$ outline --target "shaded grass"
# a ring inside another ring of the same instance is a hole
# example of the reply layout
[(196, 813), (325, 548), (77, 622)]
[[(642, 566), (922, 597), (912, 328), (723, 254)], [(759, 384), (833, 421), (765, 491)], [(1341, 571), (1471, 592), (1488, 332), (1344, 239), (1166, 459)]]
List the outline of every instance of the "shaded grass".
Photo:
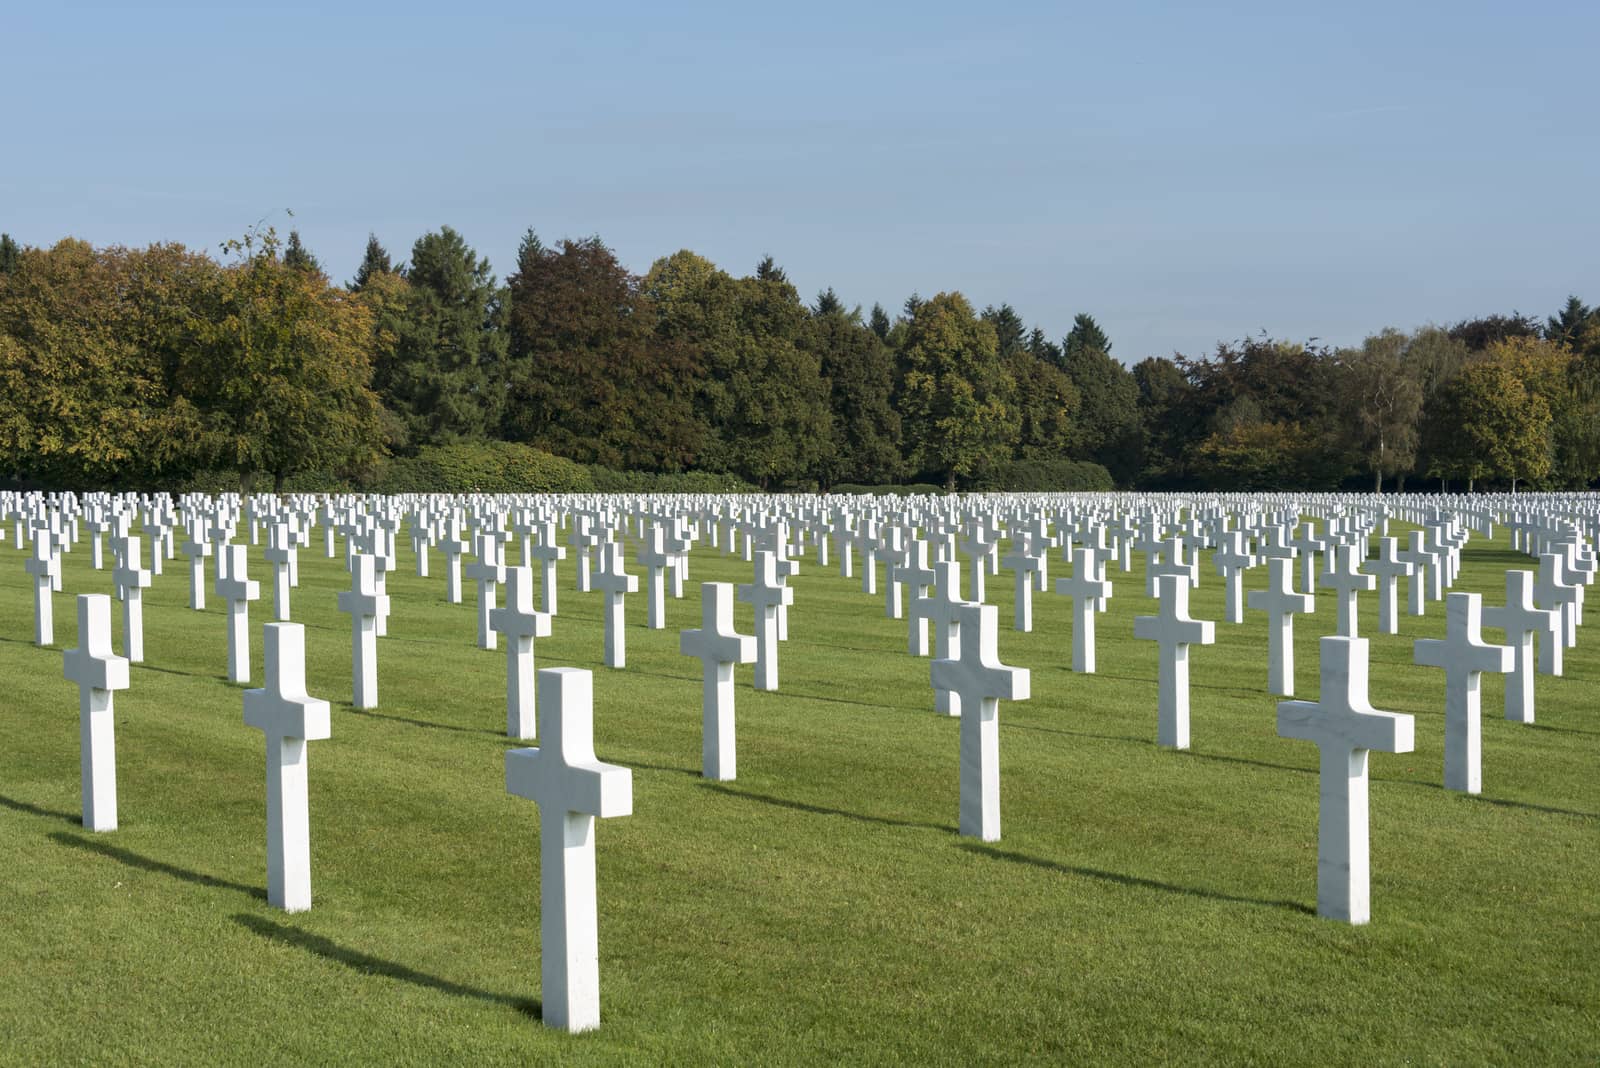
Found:
[[(61, 679), (60, 648), (74, 643), (71, 598), (56, 597), (58, 648), (32, 647), (32, 589), (10, 542), (0, 550), (0, 841), (10, 862), (0, 899), (0, 1018), (8, 1021), (2, 1059), (16, 1063), (317, 1061), (894, 1062), (1074, 1061), (1268, 1063), (1590, 1061), (1597, 1046), (1597, 830), (1595, 654), (1584, 631), (1561, 679), (1540, 678), (1536, 727), (1504, 722), (1498, 681), (1484, 681), (1484, 797), (1442, 790), (1443, 674), (1410, 665), (1411, 639), (1442, 634), (1442, 605), (1377, 636), (1375, 597), (1361, 600), (1376, 706), (1417, 715), (1417, 753), (1373, 756), (1373, 924), (1354, 929), (1315, 918), (1316, 748), (1276, 737), (1275, 698), (1265, 692), (1265, 623), (1255, 612), (1192, 654), (1194, 750), (1178, 754), (1155, 747), (1155, 645), (1132, 639), (1132, 616), (1151, 612), (1137, 558), (1098, 624), (1100, 675), (1070, 673), (1070, 601), (1036, 593), (1033, 634), (1011, 632), (1010, 576), (990, 577), (987, 597), (1000, 607), (1002, 659), (1032, 669), (1033, 700), (1001, 706), (1003, 841), (987, 845), (956, 837), (957, 722), (933, 714), (928, 662), (905, 655), (905, 627), (834, 568), (801, 567), (778, 694), (756, 693), (739, 669), (739, 781), (700, 780), (699, 662), (677, 655), (677, 630), (699, 625), (698, 581), (748, 581), (747, 564), (705, 548), (695, 551), (685, 600), (669, 601), (666, 631), (644, 629), (642, 599), (629, 598), (628, 669), (601, 668), (600, 595), (576, 593), (567, 561), (553, 636), (537, 641), (538, 664), (592, 667), (599, 757), (635, 768), (635, 815), (598, 828), (603, 1026), (595, 1035), (563, 1036), (538, 1026), (538, 823), (534, 807), (504, 793), (504, 698), (504, 652), (475, 649), (475, 590), (447, 605), (441, 577), (415, 579), (407, 551), (389, 585), (395, 611), (380, 647), (380, 708), (350, 709), (349, 622), (333, 605), (349, 579), (338, 563), (303, 549), (294, 616), (306, 624), (309, 689), (335, 702), (333, 738), (310, 746), (314, 909), (291, 918), (265, 906), (263, 740), (242, 724), (240, 687), (225, 683), (222, 605), (187, 610), (187, 569), (172, 566), (146, 595), (147, 659), (116, 699), (121, 830), (94, 836), (78, 827), (76, 691)], [(1470, 543), (1460, 584), (1498, 602), (1504, 568), (1532, 562), (1480, 537)], [(1332, 630), (1333, 604), (1296, 622), (1298, 694), (1317, 693), (1317, 636)], [(65, 559), (68, 592), (110, 591), (82, 548)], [(1222, 589), (1206, 561), (1194, 615), (1222, 620)], [(256, 679), (271, 593), (267, 582), (251, 628)]]

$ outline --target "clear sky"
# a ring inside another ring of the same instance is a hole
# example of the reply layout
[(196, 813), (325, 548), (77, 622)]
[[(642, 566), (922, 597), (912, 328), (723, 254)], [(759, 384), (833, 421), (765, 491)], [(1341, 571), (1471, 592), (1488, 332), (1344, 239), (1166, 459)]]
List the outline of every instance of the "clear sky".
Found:
[(98, 245), (175, 241), (210, 250), (259, 219), (297, 229), (337, 280), (352, 275), (370, 229), (399, 260), (422, 232), (451, 224), (505, 276), (528, 226), (546, 240), (598, 234), (635, 271), (685, 246), (740, 274), (770, 252), (808, 299), (829, 285), (847, 302), (897, 310), (908, 294), (960, 289), (978, 306), (1005, 301), (1058, 338), (1080, 310), (1097, 316), (1123, 359), (1209, 350), (1218, 340), (1256, 333), (1345, 344), (1387, 325), (1405, 327), (1515, 309), (1548, 315), (1572, 293), (1600, 303), (1600, 72), (1600, 3), (944, 3), (276, 4), (272, 5), (8, 3), (0, 5), (0, 229), (31, 245), (74, 234)]

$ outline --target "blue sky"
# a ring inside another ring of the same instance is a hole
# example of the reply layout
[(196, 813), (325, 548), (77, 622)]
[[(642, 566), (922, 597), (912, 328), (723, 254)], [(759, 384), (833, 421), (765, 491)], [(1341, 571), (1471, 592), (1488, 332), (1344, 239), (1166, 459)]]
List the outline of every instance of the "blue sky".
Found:
[(599, 234), (634, 271), (685, 246), (740, 274), (771, 252), (808, 299), (830, 285), (848, 302), (897, 309), (908, 294), (960, 289), (978, 306), (1005, 301), (1058, 338), (1080, 310), (1098, 317), (1123, 360), (1209, 350), (1218, 340), (1256, 333), (1345, 344), (1387, 325), (1406, 327), (1498, 311), (1553, 312), (1571, 292), (1600, 303), (1600, 91), (1591, 52), (1600, 36), (1600, 4), (1348, 3), (1246, 4), (551, 4), (277, 6), (12, 4), (0, 11), (0, 228), (33, 245), (74, 234), (100, 245), (175, 241), (210, 250), (259, 219), (296, 228), (337, 280), (351, 276), (370, 229), (400, 259), (422, 232), (452, 224), (505, 276), (528, 226), (546, 240)]

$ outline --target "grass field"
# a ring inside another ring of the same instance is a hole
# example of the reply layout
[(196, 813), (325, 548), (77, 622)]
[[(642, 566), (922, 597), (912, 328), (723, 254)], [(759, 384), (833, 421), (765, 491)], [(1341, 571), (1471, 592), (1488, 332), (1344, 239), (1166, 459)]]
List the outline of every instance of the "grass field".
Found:
[[(957, 837), (957, 722), (933, 715), (928, 662), (905, 654), (905, 628), (852, 581), (804, 562), (781, 660), (781, 693), (756, 693), (738, 668), (738, 782), (700, 779), (700, 662), (677, 654), (679, 629), (699, 625), (699, 581), (749, 581), (747, 564), (704, 546), (694, 551), (687, 598), (669, 603), (666, 631), (645, 630), (643, 595), (628, 598), (628, 668), (601, 667), (601, 593), (575, 593), (571, 559), (561, 565), (560, 614), (537, 662), (594, 669), (596, 754), (634, 769), (634, 815), (598, 826), (602, 1028), (575, 1037), (538, 1023), (538, 822), (535, 807), (504, 790), (504, 698), (505, 654), (475, 648), (474, 589), (449, 606), (437, 553), (433, 579), (417, 579), (406, 547), (388, 586), (395, 610), (379, 650), (380, 707), (350, 709), (350, 624), (334, 605), (349, 576), (319, 551), (303, 554), (293, 617), (306, 625), (310, 693), (334, 701), (333, 738), (309, 746), (314, 909), (290, 917), (265, 904), (264, 738), (242, 724), (241, 687), (226, 683), (223, 605), (191, 613), (181, 556), (146, 594), (146, 659), (116, 703), (120, 830), (92, 835), (79, 824), (77, 691), (62, 679), (61, 649), (76, 644), (73, 592), (110, 592), (110, 573), (90, 570), (86, 544), (65, 558), (66, 593), (55, 597), (57, 647), (32, 646), (32, 582), (8, 536), (0, 560), (0, 1059), (7, 1063), (969, 1063), (1011, 1061), (1272, 1064), (1595, 1064), (1600, 1048), (1600, 641), (1585, 627), (1560, 679), (1539, 677), (1537, 726), (1504, 722), (1498, 678), (1485, 678), (1483, 796), (1442, 790), (1443, 673), (1411, 665), (1411, 639), (1443, 634), (1442, 602), (1389, 638), (1376, 633), (1376, 597), (1361, 598), (1376, 707), (1416, 715), (1416, 753), (1372, 756), (1372, 924), (1357, 929), (1315, 916), (1317, 749), (1277, 738), (1260, 612), (1228, 626), (1208, 554), (1191, 611), (1217, 623), (1217, 645), (1192, 650), (1192, 751), (1156, 748), (1155, 643), (1133, 641), (1133, 616), (1148, 613), (1139, 554), (1099, 622), (1099, 675), (1070, 673), (1070, 601), (1037, 594), (1032, 635), (1010, 631), (1010, 574), (989, 579), (1005, 663), (1032, 669), (1032, 700), (1000, 706), (1003, 840), (991, 845)], [(1470, 542), (1458, 586), (1501, 603), (1505, 568), (1533, 566), (1500, 536)], [(1334, 601), (1296, 622), (1298, 697), (1317, 694), (1317, 636), (1333, 631)], [(252, 609), (253, 676), (259, 684), (271, 575), (255, 550), (250, 567), (265, 596)]]

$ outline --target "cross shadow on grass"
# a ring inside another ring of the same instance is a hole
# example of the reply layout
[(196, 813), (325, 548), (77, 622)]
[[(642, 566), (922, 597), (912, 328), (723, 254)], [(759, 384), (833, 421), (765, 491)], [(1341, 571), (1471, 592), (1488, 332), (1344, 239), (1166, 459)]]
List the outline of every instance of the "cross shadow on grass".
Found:
[(504, 736), (504, 732), (485, 728), (476, 728), (459, 726), (376, 712), (369, 709), (360, 709), (342, 703), (338, 706), (342, 711), (359, 716), (397, 722), (424, 728), (474, 734), (486, 734), (498, 737)]
[(16, 799), (0, 795), (0, 807), (5, 807), (17, 811), (48, 818), (58, 819), (77, 826), (82, 826), (81, 816), (57, 810), (49, 809)]
[(1222, 902), (1253, 905), (1282, 909), (1315, 916), (1315, 909), (1300, 902), (1235, 895), (1163, 882), (1130, 875), (1071, 865), (1025, 855), (974, 842), (962, 841), (957, 845), (966, 851), (991, 858), (1039, 868), (1061, 874), (1085, 877), (1125, 886), (1177, 894)]
[(455, 982), (343, 946), (325, 937), (250, 914), (240, 913), (232, 917), (234, 922), (264, 938), (298, 948), (366, 975), (376, 975), (405, 982), (451, 995), (471, 998), (507, 1006), (536, 1019), (542, 1017), (542, 1002), (535, 998), (523, 998), (502, 994)]
[(734, 789), (717, 782), (708, 781), (701, 784), (702, 788), (742, 800), (747, 800), (815, 815), (836, 816), (858, 821), (897, 827), (933, 830), (952, 834), (956, 833), (956, 827), (946, 824), (903, 820), (848, 811)]
[(267, 895), (264, 888), (246, 885), (166, 863), (102, 842), (55, 831), (47, 836), (59, 844), (107, 857), (132, 868), (164, 875), (209, 888), (233, 890), (264, 901)]
[[(1498, 798), (1452, 790), (1448, 792), (1468, 802), (1587, 819), (1600, 819), (1600, 813), (1579, 811), (1502, 798)], [(1395, 780), (1403, 783), (1441, 791), (1447, 790), (1442, 783), (1410, 780)]]
[(202, 679), (210, 679), (218, 681), (228, 682), (226, 672), (213, 674), (209, 673), (185, 671), (173, 668), (162, 667), (143, 662), (131, 666), (137, 669), (150, 671), (172, 675)]
[(1002, 721), (1001, 726), (1002, 731), (1015, 730), (1024, 730), (1103, 740), (1125, 742), (1147, 746), (1153, 744), (1152, 739), (1131, 736), (1111, 735), (1085, 731), (1079, 731), (1011, 721)]

